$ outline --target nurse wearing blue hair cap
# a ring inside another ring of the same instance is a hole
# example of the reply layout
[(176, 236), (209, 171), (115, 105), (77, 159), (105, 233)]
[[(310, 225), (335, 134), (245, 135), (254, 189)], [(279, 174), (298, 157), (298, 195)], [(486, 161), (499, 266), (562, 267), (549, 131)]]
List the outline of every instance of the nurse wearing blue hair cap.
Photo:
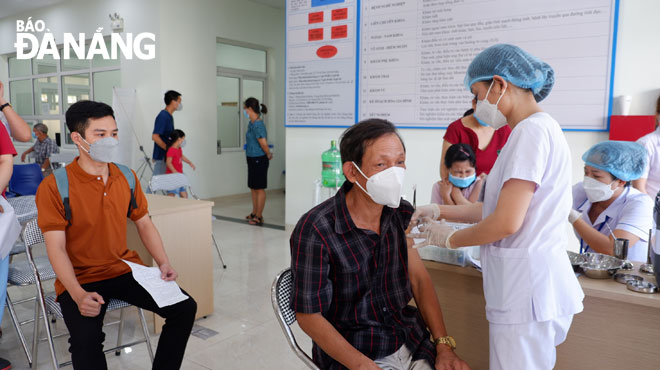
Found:
[[(481, 260), (486, 310), (489, 327), (490, 369), (552, 369), (556, 361), (556, 347), (565, 340), (574, 315), (582, 311), (584, 295), (566, 256), (567, 238), (565, 231), (566, 219), (571, 209), (571, 164), (569, 147), (558, 123), (537, 104), (550, 94), (554, 81), (554, 71), (549, 65), (514, 45), (500, 44), (489, 47), (476, 56), (468, 68), (465, 79), (466, 88), (472, 92), (477, 100), (475, 117), (497, 129), (507, 124), (513, 129), (506, 144), (502, 149), (488, 177), (485, 187), (484, 202), (465, 206), (429, 205), (418, 208), (412, 220), (421, 224), (419, 235), (427, 240), (417, 246), (434, 245), (451, 248), (481, 244)], [(433, 222), (439, 218), (475, 223), (472, 227), (455, 231), (444, 222)]]
[(653, 229), (653, 202), (651, 198), (630, 186), (630, 181), (640, 178), (646, 166), (646, 149), (638, 143), (618, 141), (606, 141), (597, 144), (584, 153), (582, 158), (585, 162), (583, 182), (573, 185), (573, 209), (569, 216), (569, 221), (573, 225), (576, 235), (580, 240), (580, 252), (595, 252), (613, 255), (613, 245), (614, 239), (611, 235), (611, 229), (615, 237), (629, 239), (628, 260), (646, 262), (648, 250), (648, 237), (649, 229)]

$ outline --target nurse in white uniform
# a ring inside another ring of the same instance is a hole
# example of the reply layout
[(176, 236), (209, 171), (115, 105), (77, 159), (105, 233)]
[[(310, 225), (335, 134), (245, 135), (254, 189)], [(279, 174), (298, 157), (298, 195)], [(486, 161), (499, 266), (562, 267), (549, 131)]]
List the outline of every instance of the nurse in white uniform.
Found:
[[(427, 239), (418, 246), (433, 245), (455, 248), (463, 246), (480, 245), (487, 318), (489, 322), (490, 369), (520, 370), (553, 369), (556, 359), (556, 346), (565, 340), (574, 315), (582, 311), (584, 295), (566, 256), (567, 238), (565, 231), (566, 219), (571, 209), (571, 164), (569, 148), (559, 125), (551, 116), (543, 112), (537, 103), (548, 95), (554, 83), (554, 72), (549, 65), (513, 45), (500, 44), (485, 49), (470, 63), (465, 80), (466, 86), (478, 99), (475, 116), (497, 129), (508, 123), (512, 130), (511, 135), (499, 155), (486, 183), (484, 202), (463, 206), (431, 205), (419, 207), (412, 221), (418, 220), (420, 233), (410, 237)], [(429, 218), (479, 223), (471, 227), (456, 231), (443, 222), (432, 222)]]
[(648, 235), (650, 229), (654, 229), (653, 220), (653, 200), (647, 195), (630, 186), (630, 182), (640, 177), (646, 165), (646, 150), (639, 144), (632, 142), (607, 141), (596, 144), (585, 153), (582, 158), (585, 162), (584, 173), (584, 181), (573, 186), (573, 207), (569, 219), (580, 242), (580, 253), (595, 252), (612, 255), (614, 239), (611, 234), (618, 238), (629, 239), (628, 260), (646, 262), (648, 254)]
[(654, 131), (637, 140), (637, 142), (646, 148), (648, 156), (648, 163), (641, 177), (633, 182), (633, 186), (642, 192), (648, 194), (653, 200), (660, 189), (660, 106), (660, 98), (658, 98), (656, 109), (656, 127)]

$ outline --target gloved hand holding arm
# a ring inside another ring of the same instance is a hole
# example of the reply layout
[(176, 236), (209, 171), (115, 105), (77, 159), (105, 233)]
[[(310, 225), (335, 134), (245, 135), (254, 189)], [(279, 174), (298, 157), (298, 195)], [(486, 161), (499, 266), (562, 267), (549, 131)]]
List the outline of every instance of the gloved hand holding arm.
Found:
[(425, 218), (429, 218), (435, 220), (439, 218), (441, 214), (439, 204), (435, 204), (431, 204), (422, 206), (416, 208), (415, 213), (414, 211), (410, 224), (415, 227), (419, 222), (419, 220)]
[(433, 245), (452, 249), (450, 241), (451, 236), (457, 231), (443, 220), (438, 223), (429, 218), (424, 218), (421, 225), (418, 227), (419, 233), (412, 233), (408, 234), (408, 237), (414, 239), (425, 239), (423, 242), (413, 245), (413, 248), (418, 248)]

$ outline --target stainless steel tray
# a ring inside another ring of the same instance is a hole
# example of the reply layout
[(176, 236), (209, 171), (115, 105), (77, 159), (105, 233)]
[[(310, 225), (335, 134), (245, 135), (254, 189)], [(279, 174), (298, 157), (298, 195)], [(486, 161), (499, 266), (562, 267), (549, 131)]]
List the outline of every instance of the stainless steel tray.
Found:
[(630, 281), (626, 284), (628, 289), (636, 292), (649, 294), (658, 292), (658, 286), (652, 283), (643, 281), (639, 282), (640, 281)]
[(640, 282), (644, 280), (641, 276), (631, 274), (623, 273), (615, 273), (613, 277), (615, 281), (616, 281), (622, 284), (626, 284), (630, 281), (638, 281)]

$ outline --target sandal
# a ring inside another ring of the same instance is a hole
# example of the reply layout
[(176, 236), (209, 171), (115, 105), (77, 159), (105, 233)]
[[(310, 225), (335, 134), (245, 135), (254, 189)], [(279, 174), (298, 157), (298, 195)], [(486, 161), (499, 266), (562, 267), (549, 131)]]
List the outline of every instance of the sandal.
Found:
[(250, 225), (263, 226), (264, 221), (263, 218), (264, 217), (257, 217), (255, 216), (249, 220), (249, 223)]
[(247, 216), (244, 218), (248, 221), (249, 221), (254, 218), (256, 217), (256, 215), (252, 213), (249, 213), (251, 214)]

